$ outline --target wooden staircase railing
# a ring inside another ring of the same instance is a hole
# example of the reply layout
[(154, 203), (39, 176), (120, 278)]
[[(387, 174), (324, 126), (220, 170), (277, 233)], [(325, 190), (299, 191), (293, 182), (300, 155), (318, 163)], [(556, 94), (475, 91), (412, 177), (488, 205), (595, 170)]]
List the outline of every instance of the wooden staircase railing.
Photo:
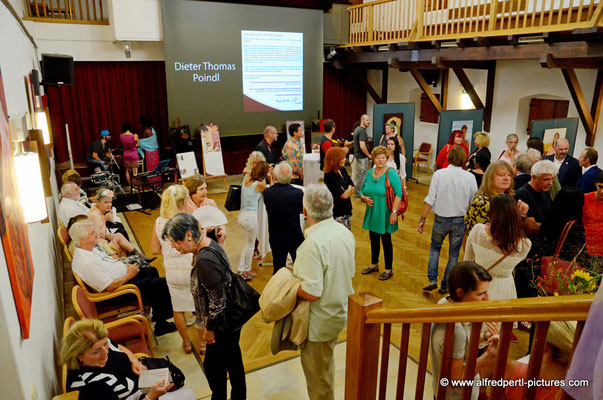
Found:
[[(402, 330), (396, 389), (396, 399), (403, 399), (404, 393), (411, 323), (422, 323), (422, 330), (414, 399), (423, 399), (432, 323), (446, 323), (446, 330), (440, 374), (440, 378), (450, 378), (451, 353), (454, 336), (454, 324), (459, 321), (472, 323), (468, 354), (466, 359), (464, 379), (471, 380), (475, 376), (475, 372), (481, 326), (483, 322), (502, 322), (493, 380), (504, 378), (513, 323), (517, 321), (533, 321), (536, 325), (526, 380), (538, 378), (544, 351), (545, 341), (550, 321), (578, 321), (572, 352), (580, 337), (594, 295), (585, 295), (529, 298), (512, 300), (459, 303), (428, 306), (410, 309), (384, 309), (380, 298), (370, 293), (350, 295), (349, 301), (347, 335), (345, 400), (375, 399), (378, 391), (380, 399), (385, 399), (387, 383), (391, 329), (391, 324), (402, 323)], [(504, 399), (504, 387), (493, 387), (490, 400)], [(437, 400), (445, 399), (445, 388), (439, 384), (437, 394)], [(463, 399), (469, 399), (472, 387), (468, 386), (463, 389)], [(536, 386), (527, 390), (527, 399), (534, 399)], [(383, 328), (382, 344), (380, 349), (381, 328)]]
[(349, 45), (375, 45), (409, 41), (445, 40), (483, 36), (498, 36), (542, 33), (600, 26), (603, 13), (603, 3), (599, 0), (419, 0), (377, 0), (348, 7), (350, 15), (350, 30)]
[(109, 25), (108, 17), (104, 13), (102, 0), (23, 0), (27, 14), (28, 15), (22, 19), (40, 22), (54, 22), (65, 23), (88, 24)]

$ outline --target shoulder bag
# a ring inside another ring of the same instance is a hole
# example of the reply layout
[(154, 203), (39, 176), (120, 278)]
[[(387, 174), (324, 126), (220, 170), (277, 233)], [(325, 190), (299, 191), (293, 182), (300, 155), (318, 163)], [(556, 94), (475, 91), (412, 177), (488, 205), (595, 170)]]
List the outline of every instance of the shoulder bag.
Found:
[(230, 185), (224, 206), (228, 211), (235, 211), (240, 210), (241, 204), (241, 185)]
[(138, 359), (145, 367), (150, 370), (155, 369), (168, 368), (171, 376), (171, 380), (174, 386), (170, 391), (176, 390), (184, 386), (185, 377), (181, 370), (173, 364), (167, 355), (165, 358), (154, 358), (143, 356)]
[(566, 285), (569, 278), (574, 271), (583, 269), (580, 265), (575, 262), (575, 258), (571, 261), (562, 260), (559, 257), (560, 252), (567, 237), (573, 225), (576, 221), (572, 220), (567, 222), (563, 230), (562, 231), (554, 253), (552, 256), (545, 256), (541, 258), (540, 273), (540, 277), (544, 280), (544, 285), (543, 289), (549, 294), (553, 294), (559, 291), (560, 287), (560, 279)]
[[(389, 181), (389, 170), (393, 170), (393, 168), (389, 168), (385, 173), (386, 177), (386, 199), (388, 208), (393, 212), (393, 206), (396, 195), (394, 190)], [(396, 213), (401, 216), (407, 209), (408, 205), (408, 196), (406, 190), (402, 186), (402, 196), (399, 208)]]
[(209, 246), (205, 246), (201, 251), (207, 250), (215, 254), (222, 262), (223, 266), (231, 277), (231, 284), (230, 291), (227, 295), (226, 307), (224, 311), (224, 316), (225, 326), (221, 329), (224, 331), (235, 331), (241, 329), (244, 324), (260, 310), (259, 302), (260, 294), (246, 282), (243, 277), (237, 274), (233, 273), (228, 262), (222, 254)]

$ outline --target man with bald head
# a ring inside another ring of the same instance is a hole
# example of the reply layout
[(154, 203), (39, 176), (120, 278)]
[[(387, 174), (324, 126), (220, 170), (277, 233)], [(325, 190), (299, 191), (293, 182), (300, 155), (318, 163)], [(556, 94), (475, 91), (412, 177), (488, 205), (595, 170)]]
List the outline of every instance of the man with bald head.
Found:
[(559, 181), (562, 187), (571, 186), (576, 186), (578, 181), (582, 175), (582, 171), (577, 159), (568, 154), (569, 148), (569, 141), (565, 138), (558, 139), (555, 148), (555, 155), (545, 156), (543, 159), (552, 161), (558, 169), (558, 175)]
[(260, 151), (265, 157), (267, 163), (273, 165), (277, 162), (280, 157), (276, 155), (275, 150), (271, 147), (274, 142), (278, 139), (278, 132), (274, 126), (267, 126), (264, 130), (264, 138), (257, 146), (255, 151)]
[[(361, 115), (361, 117), (359, 126), (355, 129), (353, 134), (354, 138), (354, 156), (357, 162), (358, 168), (358, 176), (354, 186), (357, 188), (361, 188), (368, 168), (368, 163), (371, 156), (368, 147), (368, 135), (366, 129), (370, 124), (370, 118), (367, 114)], [(358, 200), (360, 197), (360, 190), (357, 190), (355, 196)]]

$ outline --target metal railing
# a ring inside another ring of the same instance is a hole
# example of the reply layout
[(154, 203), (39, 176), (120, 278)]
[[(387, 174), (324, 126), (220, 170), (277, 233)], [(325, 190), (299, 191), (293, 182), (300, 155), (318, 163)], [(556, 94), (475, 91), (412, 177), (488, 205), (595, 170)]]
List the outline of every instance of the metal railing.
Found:
[(85, 24), (101, 24), (108, 25), (109, 21), (103, 10), (103, 0), (24, 0), (25, 8), (27, 16), (22, 19), (43, 22), (81, 23)]
[(377, 0), (348, 7), (350, 14), (350, 45), (360, 45), (385, 44), (406, 41), (441, 40), (485, 36), (499, 36), (517, 34), (529, 34), (570, 30), (577, 28), (600, 26), (603, 8), (603, 2), (597, 0)]

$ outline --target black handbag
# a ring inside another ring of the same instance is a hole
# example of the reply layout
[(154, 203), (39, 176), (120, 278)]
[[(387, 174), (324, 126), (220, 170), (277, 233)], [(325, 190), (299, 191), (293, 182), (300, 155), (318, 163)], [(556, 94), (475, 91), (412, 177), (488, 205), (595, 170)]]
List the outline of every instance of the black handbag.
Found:
[(227, 196), (224, 206), (228, 211), (235, 211), (240, 210), (241, 204), (241, 185), (230, 185)]
[(223, 255), (209, 246), (202, 248), (202, 251), (206, 249), (214, 253), (222, 262), (224, 267), (231, 276), (231, 284), (230, 291), (227, 295), (226, 307), (224, 311), (224, 326), (219, 329), (225, 332), (232, 332), (241, 329), (244, 324), (260, 310), (259, 300), (260, 294), (245, 281), (243, 277), (237, 274), (233, 273), (228, 262)]
[(174, 386), (170, 391), (176, 390), (184, 386), (185, 377), (181, 370), (177, 367), (170, 361), (168, 355), (164, 358), (152, 358), (144, 356), (139, 359), (139, 360), (147, 369), (151, 370), (153, 369), (168, 368), (172, 379)]

